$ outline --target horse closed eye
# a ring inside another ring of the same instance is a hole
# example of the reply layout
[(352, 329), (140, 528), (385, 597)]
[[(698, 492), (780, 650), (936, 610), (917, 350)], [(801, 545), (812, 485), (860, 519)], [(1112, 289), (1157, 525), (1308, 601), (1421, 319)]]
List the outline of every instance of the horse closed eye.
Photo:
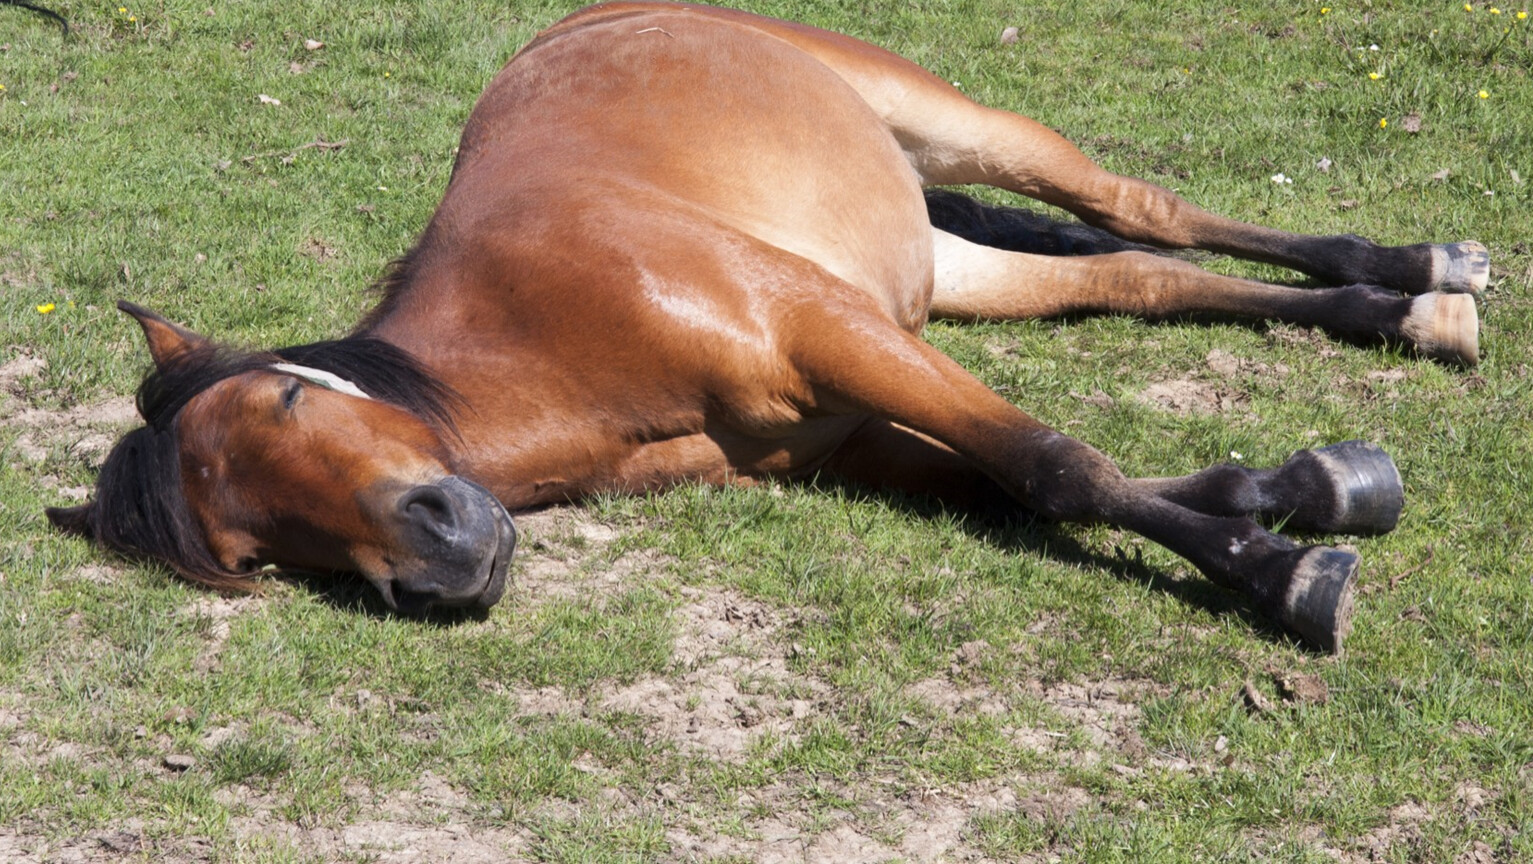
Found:
[(293, 409), (301, 396), (302, 392), (302, 384), (296, 380), (292, 380), (285, 388), (282, 395), (282, 404), (284, 409), (289, 410)]

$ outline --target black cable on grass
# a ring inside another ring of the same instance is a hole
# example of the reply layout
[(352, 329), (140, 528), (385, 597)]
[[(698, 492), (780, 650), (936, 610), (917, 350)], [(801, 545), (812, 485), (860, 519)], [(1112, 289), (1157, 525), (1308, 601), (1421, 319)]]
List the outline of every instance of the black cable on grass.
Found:
[(56, 21), (61, 28), (62, 35), (67, 37), (69, 33), (69, 25), (66, 19), (59, 14), (50, 9), (30, 3), (25, 0), (0, 0), (0, 4), (15, 6), (33, 12)]

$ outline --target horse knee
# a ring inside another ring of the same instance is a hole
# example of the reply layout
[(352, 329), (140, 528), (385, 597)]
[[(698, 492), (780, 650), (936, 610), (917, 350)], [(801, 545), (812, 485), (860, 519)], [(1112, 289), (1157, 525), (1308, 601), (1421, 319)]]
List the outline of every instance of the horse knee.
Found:
[(1113, 521), (1125, 511), (1133, 491), (1128, 481), (1111, 459), (1088, 445), (1058, 433), (1050, 432), (1047, 438), (1034, 442), (1026, 459), (1028, 467), (1019, 496), (1021, 503), (1034, 512), (1053, 520), (1075, 522)]

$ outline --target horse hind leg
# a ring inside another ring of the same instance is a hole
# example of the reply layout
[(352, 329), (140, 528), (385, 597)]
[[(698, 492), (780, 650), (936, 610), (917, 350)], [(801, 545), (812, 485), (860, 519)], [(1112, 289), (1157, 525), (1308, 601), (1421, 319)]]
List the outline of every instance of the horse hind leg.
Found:
[(1315, 326), (1349, 339), (1384, 339), (1403, 343), (1434, 359), (1470, 366), (1478, 362), (1478, 321), (1474, 299), (1468, 295), (1431, 293), (1409, 298), (1381, 288), (1360, 285), (1320, 289), (1282, 287), (1213, 274), (1185, 261), (1142, 252), (1115, 252), (1073, 258), (1010, 252), (970, 242), (933, 228), (935, 275), (931, 316), (963, 320), (1036, 318), (1082, 313), (1126, 314), (1151, 319), (1203, 313)]
[(1353, 235), (1321, 236), (1301, 235), (1243, 223), (1206, 212), (1161, 186), (1101, 169), (1064, 138), (1030, 118), (978, 105), (938, 78), (923, 79), (885, 118), (927, 185), (987, 184), (1015, 192), (1067, 209), (1089, 223), (1129, 240), (1169, 248), (1199, 248), (1292, 268), (1332, 285), (1369, 284), (1414, 294), (1436, 291), (1477, 294), (1487, 285), (1490, 259), (1484, 245), (1474, 242), (1386, 247)]

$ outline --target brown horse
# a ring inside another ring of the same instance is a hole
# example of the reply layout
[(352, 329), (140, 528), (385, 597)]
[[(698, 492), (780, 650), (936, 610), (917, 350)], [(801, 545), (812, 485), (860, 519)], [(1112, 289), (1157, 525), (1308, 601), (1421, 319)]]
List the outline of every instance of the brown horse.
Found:
[[(125, 553), (161, 559), (190, 579), (228, 590), (250, 583), (261, 566), (361, 572), (393, 608), (493, 604), (502, 595), (515, 536), (507, 511), (608, 491), (645, 492), (684, 482), (731, 483), (823, 473), (969, 504), (998, 496), (1055, 520), (1111, 522), (1165, 545), (1318, 647), (1337, 650), (1348, 627), (1356, 555), (1271, 534), (1253, 516), (1316, 532), (1390, 531), (1403, 505), (1400, 479), (1387, 455), (1356, 441), (1298, 453), (1275, 470), (1222, 465), (1185, 478), (1129, 480), (1102, 454), (1037, 422), (917, 337), (929, 317), (1008, 319), (1103, 311), (1161, 317), (1200, 312), (1292, 321), (1353, 337), (1401, 341), (1432, 357), (1468, 364), (1477, 359), (1474, 293), (1485, 285), (1489, 257), (1478, 243), (1383, 248), (1360, 238), (1299, 236), (1213, 217), (1160, 187), (1105, 172), (1040, 123), (977, 105), (940, 79), (885, 51), (833, 33), (728, 10), (648, 2), (604, 5), (573, 14), (522, 49), (494, 79), (469, 119), (445, 197), (418, 242), (385, 279), (386, 298), (346, 339), (264, 353), (230, 352), (142, 308), (122, 304), (141, 324), (156, 367), (138, 392), (146, 426), (127, 435), (106, 460), (93, 504), (48, 511), (55, 524)], [(1061, 258), (989, 247), (1008, 218), (953, 196), (922, 200), (925, 185), (987, 183), (1064, 207), (1117, 237), (1161, 247), (1197, 247), (1290, 266), (1339, 287), (1315, 290), (1265, 285), (1206, 273), (1189, 263), (1134, 250)]]

